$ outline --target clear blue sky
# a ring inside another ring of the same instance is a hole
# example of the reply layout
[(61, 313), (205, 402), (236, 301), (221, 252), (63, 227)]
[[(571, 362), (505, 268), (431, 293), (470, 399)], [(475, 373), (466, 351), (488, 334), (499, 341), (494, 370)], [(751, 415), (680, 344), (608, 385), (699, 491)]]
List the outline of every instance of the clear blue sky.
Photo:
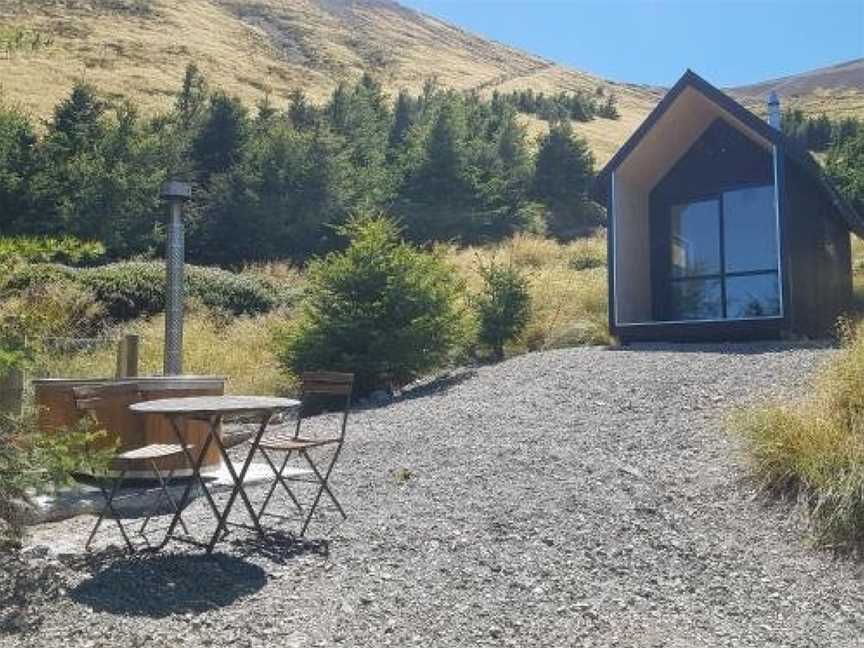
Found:
[(719, 86), (742, 85), (864, 57), (864, 0), (426, 0), (399, 0), (403, 4), (456, 24), (468, 30), (564, 64), (614, 80), (670, 86), (687, 66)]

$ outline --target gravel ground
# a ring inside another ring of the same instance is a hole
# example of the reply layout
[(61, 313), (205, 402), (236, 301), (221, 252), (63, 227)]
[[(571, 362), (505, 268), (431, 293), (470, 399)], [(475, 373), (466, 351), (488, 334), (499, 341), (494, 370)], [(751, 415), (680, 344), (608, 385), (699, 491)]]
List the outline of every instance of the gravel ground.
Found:
[[(831, 351), (774, 344), (718, 347), (645, 347), (618, 351), (590, 348), (527, 355), (496, 365), (458, 373), (421, 388), (389, 405), (355, 413), (334, 485), (351, 516), (338, 524), (333, 516), (312, 526), (308, 544), (294, 544), (286, 536), (262, 544), (239, 532), (209, 560), (177, 543), (163, 555), (131, 559), (111, 551), (84, 558), (70, 547), (80, 546), (92, 518), (83, 517), (36, 529), (31, 542), (52, 544), (51, 554), (31, 549), (25, 570), (44, 586), (6, 627), (17, 626), (17, 634), (0, 635), (3, 646), (330, 646), (736, 646), (864, 646), (864, 594), (862, 565), (810, 547), (802, 521), (785, 507), (756, 498), (744, 477), (736, 444), (723, 429), (725, 414), (738, 403), (798, 389)], [(207, 529), (202, 502), (196, 502), (186, 515), (196, 528)]]

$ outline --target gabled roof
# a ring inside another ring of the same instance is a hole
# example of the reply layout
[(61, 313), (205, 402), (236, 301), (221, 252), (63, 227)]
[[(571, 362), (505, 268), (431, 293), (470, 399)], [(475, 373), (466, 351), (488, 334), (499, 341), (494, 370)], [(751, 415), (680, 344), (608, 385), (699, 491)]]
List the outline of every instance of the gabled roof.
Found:
[(606, 203), (609, 177), (629, 156), (685, 89), (693, 88), (755, 133), (777, 147), (782, 152), (801, 166), (807, 176), (823, 189), (850, 229), (864, 239), (864, 218), (842, 196), (826, 175), (820, 164), (809, 153), (759, 117), (695, 73), (688, 69), (657, 105), (643, 122), (598, 174), (592, 187), (591, 196), (599, 202)]

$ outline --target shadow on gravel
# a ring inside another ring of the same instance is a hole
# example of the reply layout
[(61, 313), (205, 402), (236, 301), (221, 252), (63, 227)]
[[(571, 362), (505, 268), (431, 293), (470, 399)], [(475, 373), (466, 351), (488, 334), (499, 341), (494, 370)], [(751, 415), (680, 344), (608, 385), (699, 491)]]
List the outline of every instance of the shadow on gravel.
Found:
[(268, 577), (263, 569), (242, 559), (224, 554), (203, 555), (163, 554), (142, 556), (116, 556), (87, 561), (96, 569), (94, 574), (69, 592), (70, 598), (97, 611), (115, 614), (160, 618), (173, 614), (198, 613), (227, 606), (241, 598), (257, 592), (266, 584)]
[(441, 376), (427, 383), (420, 384), (415, 387), (404, 390), (395, 401), (411, 400), (432, 395), (438, 395), (443, 393), (454, 387), (474, 378), (477, 374), (476, 370), (468, 369)]
[(270, 532), (263, 538), (250, 536), (241, 540), (234, 540), (231, 544), (233, 549), (240, 557), (244, 558), (252, 556), (264, 558), (276, 564), (284, 564), (302, 555), (313, 554), (325, 557), (329, 556), (329, 542), (325, 540), (312, 540), (296, 537), (290, 534), (279, 532)]

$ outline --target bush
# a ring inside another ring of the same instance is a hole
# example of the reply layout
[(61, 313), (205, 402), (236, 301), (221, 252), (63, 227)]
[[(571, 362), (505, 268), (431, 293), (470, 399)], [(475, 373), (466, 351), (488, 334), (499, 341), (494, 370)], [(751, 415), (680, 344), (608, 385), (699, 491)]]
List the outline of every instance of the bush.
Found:
[(846, 334), (845, 346), (816, 377), (809, 396), (802, 400), (748, 408), (738, 413), (733, 420), (733, 426), (746, 442), (750, 466), (754, 476), (766, 490), (776, 495), (800, 500), (808, 506), (811, 522), (821, 543), (859, 548), (864, 540), (864, 324), (858, 326), (853, 335)]
[(92, 418), (86, 417), (69, 429), (43, 433), (38, 426), (37, 410), (29, 409), (18, 416), (0, 415), (0, 520), (6, 524), (0, 526), (0, 547), (9, 544), (18, 544), (23, 528), (23, 522), (17, 502), (27, 499), (31, 490), (40, 490), (49, 485), (63, 485), (69, 483), (72, 471), (83, 470), (93, 474), (98, 474), (107, 470), (116, 451), (116, 444), (105, 444), (106, 433), (98, 427)]
[[(120, 262), (91, 268), (74, 269), (59, 265), (47, 264), (26, 265), (13, 272), (2, 285), (3, 292), (10, 293), (48, 282), (76, 284), (90, 290), (112, 320), (121, 322), (164, 311), (165, 266), (158, 262)], [(198, 300), (206, 306), (236, 314), (253, 314), (266, 312), (290, 303), (296, 294), (292, 291), (279, 288), (276, 283), (248, 274), (237, 274), (221, 269), (186, 265), (187, 296)]]
[(479, 269), (483, 282), (483, 289), (473, 300), (478, 313), (479, 331), (478, 335), (480, 343), (491, 349), (496, 359), (504, 359), (504, 344), (514, 340), (523, 332), (531, 316), (531, 302), (528, 280), (519, 270), (511, 265), (506, 267), (493, 262)]
[(595, 268), (606, 268), (606, 239), (595, 236), (595, 237), (578, 239), (570, 244), (571, 251), (570, 259), (567, 263), (571, 270), (591, 270)]
[(518, 235), (506, 242), (491, 246), (457, 249), (450, 247), (442, 248), (451, 262), (458, 267), (473, 292), (480, 292), (484, 283), (477, 268), (503, 256), (515, 267), (528, 273), (530, 277), (531, 317), (523, 334), (509, 347), (510, 351), (532, 351), (588, 344), (605, 344), (609, 343), (607, 300), (607, 275), (603, 267), (578, 271), (573, 269), (571, 259), (575, 256), (589, 256), (605, 262), (606, 238), (601, 230), (593, 236), (579, 239), (567, 244), (532, 236)]
[(0, 237), (0, 266), (5, 266), (14, 260), (30, 263), (58, 263), (70, 265), (87, 265), (98, 261), (105, 255), (105, 248), (101, 243), (81, 241), (73, 237), (54, 238), (48, 237)]
[(462, 287), (454, 268), (445, 263), (439, 254), (424, 253), (401, 241), (396, 226), (385, 217), (354, 219), (342, 231), (351, 238), (347, 250), (311, 262), (308, 274), (309, 285), (298, 321), (286, 332), (280, 356), (284, 365), (296, 373), (311, 370), (353, 371), (358, 389), (362, 394), (378, 388), (390, 388), (404, 384), (423, 373), (443, 365), (463, 341), (467, 331), (466, 318), (460, 307)]

